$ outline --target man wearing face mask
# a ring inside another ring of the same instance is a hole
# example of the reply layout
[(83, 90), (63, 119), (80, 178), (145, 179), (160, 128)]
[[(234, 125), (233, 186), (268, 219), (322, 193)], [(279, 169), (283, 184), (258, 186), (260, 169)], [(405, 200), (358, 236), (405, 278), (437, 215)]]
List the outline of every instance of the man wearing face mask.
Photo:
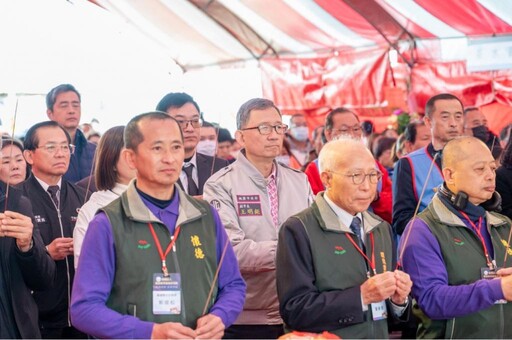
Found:
[(294, 168), (299, 169), (307, 162), (309, 152), (313, 147), (311, 143), (308, 138), (309, 132), (305, 116), (299, 113), (293, 115), (290, 120), (290, 128), (287, 134), (287, 140), (290, 146), (291, 158), (294, 158), (296, 162), (290, 162), (290, 166)]
[(499, 137), (489, 130), (487, 126), (487, 120), (483, 113), (476, 107), (469, 107), (464, 110), (464, 134), (468, 136), (472, 136), (479, 139), (485, 143), (491, 151), (492, 154), (495, 159), (499, 159), (499, 157), (503, 151), (501, 146)]
[(200, 140), (197, 146), (197, 152), (209, 156), (214, 157), (216, 153), (217, 143), (217, 128), (212, 124), (208, 122), (204, 121), (201, 127), (200, 134)]

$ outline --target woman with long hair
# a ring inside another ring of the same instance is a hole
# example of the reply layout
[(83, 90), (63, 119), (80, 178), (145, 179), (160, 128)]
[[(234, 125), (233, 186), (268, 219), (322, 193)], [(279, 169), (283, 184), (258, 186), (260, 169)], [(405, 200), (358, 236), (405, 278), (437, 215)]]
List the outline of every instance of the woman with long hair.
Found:
[(77, 268), (82, 244), (88, 226), (98, 209), (102, 208), (120, 196), (126, 189), (131, 179), (135, 177), (135, 170), (130, 169), (123, 157), (120, 157), (124, 147), (123, 135), (124, 133), (124, 126), (119, 126), (108, 129), (100, 139), (97, 150), (97, 159), (95, 167), (95, 181), (98, 191), (94, 192), (88, 201), (82, 207), (78, 215), (73, 234), (74, 244), (74, 262), (75, 268)]

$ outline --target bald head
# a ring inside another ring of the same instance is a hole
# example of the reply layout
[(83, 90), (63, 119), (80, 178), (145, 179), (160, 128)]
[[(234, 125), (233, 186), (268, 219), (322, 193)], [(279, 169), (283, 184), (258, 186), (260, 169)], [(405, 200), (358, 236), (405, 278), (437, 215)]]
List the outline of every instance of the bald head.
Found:
[(490, 199), (495, 190), (496, 163), (489, 149), (483, 142), (476, 138), (467, 136), (454, 139), (447, 143), (443, 151), (443, 168), (442, 170), (446, 186), (454, 193), (464, 192), (468, 197), (469, 201), (477, 205)]
[(467, 136), (457, 138), (449, 142), (443, 149), (442, 164), (443, 169), (446, 168), (452, 168), (458, 164), (466, 160), (477, 153), (486, 153), (486, 151), (492, 156), (487, 146), (480, 140), (476, 138)]
[(352, 138), (347, 136), (342, 136), (335, 140), (329, 142), (324, 145), (319, 156), (319, 160), (320, 172), (332, 170), (334, 171), (340, 168), (344, 168), (351, 164), (355, 158), (363, 158), (374, 162), (374, 159), (371, 153), (361, 141), (361, 140)]

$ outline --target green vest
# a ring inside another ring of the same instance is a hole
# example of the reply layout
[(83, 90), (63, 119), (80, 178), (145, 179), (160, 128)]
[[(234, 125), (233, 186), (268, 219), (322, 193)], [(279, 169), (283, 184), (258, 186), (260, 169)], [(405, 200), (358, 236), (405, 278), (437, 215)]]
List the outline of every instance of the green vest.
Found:
[[(434, 198), (432, 202), (419, 216), (429, 227), (439, 244), (448, 275), (448, 285), (452, 286), (470, 284), (482, 278), (480, 269), (487, 266), (482, 244), (479, 238), (457, 218), (459, 222), (451, 223), (443, 222), (439, 216), (449, 214), (455, 217), (438, 198)], [(415, 305), (414, 312), (421, 320), (417, 334), (417, 338), (512, 338), (512, 303), (496, 304), (484, 310), (461, 317), (453, 318), (449, 320), (431, 320)], [(495, 213), (488, 213), (486, 218), (488, 231), (491, 237), (494, 250), (494, 258), (498, 267), (512, 267), (512, 255), (510, 248), (505, 246), (510, 232), (510, 220), (502, 215)], [(505, 264), (505, 251), (510, 251)]]
[[(153, 274), (162, 272), (162, 263), (156, 246), (148, 225), (151, 221), (164, 253), (170, 241), (171, 236), (166, 226), (155, 217), (144, 204), (132, 184), (121, 197), (102, 209), (106, 214), (110, 222), (114, 239), (116, 258), (115, 276), (107, 303), (108, 307), (122, 314), (135, 316), (142, 320), (159, 323), (168, 322), (178, 322), (195, 329), (197, 319), (202, 315), (217, 267), (216, 238), (215, 223), (208, 204), (203, 201), (194, 199), (186, 195), (175, 186), (179, 193), (180, 203), (177, 225), (182, 227), (175, 244), (176, 253), (172, 249), (165, 259), (169, 273), (181, 273), (181, 315), (153, 315), (152, 302)], [(207, 312), (215, 300), (217, 292), (216, 285), (208, 304)]]
[[(312, 254), (313, 266), (315, 270), (315, 284), (319, 292), (335, 290), (342, 290), (363, 284), (367, 279), (367, 269), (366, 262), (363, 257), (349, 240), (346, 233), (340, 230), (327, 229), (323, 219), (325, 207), (318, 207), (317, 200), (310, 208), (296, 215), (306, 229), (310, 243), (310, 247)], [(373, 224), (373, 228), (365, 234), (366, 256), (372, 260), (371, 241), (370, 234), (373, 234), (376, 269), (377, 273), (394, 270), (393, 247), (389, 225), (371, 213), (363, 213), (363, 222)], [(364, 322), (337, 329), (331, 332), (343, 338), (388, 338), (387, 320), (372, 321), (371, 308), (370, 305)], [(331, 214), (335, 213), (327, 207)], [(388, 306), (388, 318), (390, 312)], [(355, 241), (355, 236), (351, 235)], [(322, 200), (323, 204), (328, 205)]]

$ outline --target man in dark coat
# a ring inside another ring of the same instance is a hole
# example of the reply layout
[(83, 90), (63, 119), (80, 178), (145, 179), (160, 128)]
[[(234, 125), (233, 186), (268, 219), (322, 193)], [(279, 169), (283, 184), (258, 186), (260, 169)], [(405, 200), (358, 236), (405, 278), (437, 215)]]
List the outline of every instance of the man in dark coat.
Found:
[(75, 147), (75, 151), (71, 156), (69, 166), (64, 177), (68, 182), (75, 183), (86, 177), (91, 175), (94, 161), (94, 156), (96, 148), (96, 144), (89, 142), (82, 131), (78, 128), (81, 116), (81, 98), (80, 94), (72, 84), (61, 84), (52, 89), (46, 96), (47, 111), (47, 115), (49, 119), (56, 122), (60, 125), (69, 133), (72, 143)]
[(163, 97), (157, 105), (156, 110), (167, 113), (178, 121), (182, 130), (184, 139), (185, 159), (181, 174), (178, 183), (189, 195), (196, 196), (202, 196), (204, 184), (212, 174), (229, 165), (229, 161), (222, 159), (202, 154), (196, 151), (200, 138), (200, 131), (202, 123), (201, 112), (198, 105), (191, 96), (185, 93), (169, 93)]
[(53, 288), (44, 292), (35, 292), (34, 297), (39, 308), (39, 322), (43, 338), (71, 338), (86, 336), (71, 326), (69, 314), (69, 305), (74, 274), (73, 243), (72, 235), (80, 207), (85, 203), (85, 191), (62, 178), (68, 168), (73, 149), (69, 135), (64, 128), (54, 121), (46, 121), (32, 126), (26, 134), (24, 155), (27, 161), (32, 167), (32, 175), (24, 182), (19, 185), (25, 196), (31, 200), (34, 215), (40, 229), (43, 241), (49, 254), (56, 264), (57, 277)]

